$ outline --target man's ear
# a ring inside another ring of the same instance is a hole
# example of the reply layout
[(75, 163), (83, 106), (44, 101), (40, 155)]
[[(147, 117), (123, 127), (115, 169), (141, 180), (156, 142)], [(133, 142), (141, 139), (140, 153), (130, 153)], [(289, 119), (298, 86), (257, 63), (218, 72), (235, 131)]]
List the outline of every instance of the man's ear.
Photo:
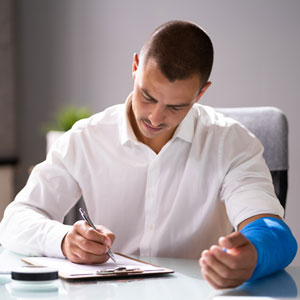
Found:
[(132, 77), (134, 81), (136, 77), (136, 72), (138, 68), (139, 62), (139, 58), (137, 53), (134, 53), (132, 65)]
[(199, 94), (197, 98), (197, 102), (196, 100), (197, 103), (206, 91), (211, 85), (211, 82), (208, 81), (201, 89)]

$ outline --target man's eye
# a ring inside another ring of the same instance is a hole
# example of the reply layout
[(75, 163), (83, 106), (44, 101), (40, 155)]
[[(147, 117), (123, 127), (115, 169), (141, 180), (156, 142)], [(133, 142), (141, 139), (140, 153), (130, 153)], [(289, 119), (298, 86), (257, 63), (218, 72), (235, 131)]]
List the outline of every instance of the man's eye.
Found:
[(174, 106), (170, 106), (169, 109), (173, 111), (179, 111), (181, 108)]
[(154, 100), (143, 94), (144, 99), (150, 102), (154, 102)]

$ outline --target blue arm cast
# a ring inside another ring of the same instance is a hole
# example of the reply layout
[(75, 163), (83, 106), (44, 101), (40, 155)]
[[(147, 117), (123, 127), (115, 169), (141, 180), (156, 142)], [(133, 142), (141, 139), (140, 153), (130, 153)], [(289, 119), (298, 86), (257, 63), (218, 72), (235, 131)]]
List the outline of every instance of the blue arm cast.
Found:
[(281, 220), (273, 217), (262, 217), (250, 223), (243, 228), (241, 232), (256, 248), (258, 257), (256, 267), (251, 277), (248, 281), (257, 279), (282, 269), (289, 265), (294, 258), (297, 252), (297, 242), (288, 226)]

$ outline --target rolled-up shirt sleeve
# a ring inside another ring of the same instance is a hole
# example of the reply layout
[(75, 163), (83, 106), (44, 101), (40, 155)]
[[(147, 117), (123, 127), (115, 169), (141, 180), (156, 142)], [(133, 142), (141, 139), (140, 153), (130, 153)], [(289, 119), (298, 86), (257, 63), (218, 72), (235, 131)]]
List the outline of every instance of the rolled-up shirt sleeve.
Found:
[(70, 230), (70, 226), (62, 224), (63, 219), (65, 215), (81, 196), (81, 191), (77, 182), (71, 174), (68, 164), (75, 160), (72, 143), (68, 132), (61, 140), (56, 143), (49, 153), (46, 160), (34, 167), (26, 185), (18, 194), (13, 202), (8, 206), (6, 210), (0, 226), (0, 243), (10, 250), (26, 255), (43, 255), (57, 257), (63, 257), (61, 246), (62, 240), (66, 233)]
[(227, 214), (231, 222), (236, 230), (240, 223), (246, 219), (258, 214), (266, 213), (278, 215), (283, 218), (284, 210), (275, 194), (274, 188), (271, 175), (263, 157), (263, 146), (257, 138), (245, 128), (239, 124), (235, 124), (226, 131), (225, 130), (220, 142), (219, 155), (219, 163), (221, 166), (220, 170), (222, 170), (223, 182), (221, 189), (221, 198), (225, 203)]

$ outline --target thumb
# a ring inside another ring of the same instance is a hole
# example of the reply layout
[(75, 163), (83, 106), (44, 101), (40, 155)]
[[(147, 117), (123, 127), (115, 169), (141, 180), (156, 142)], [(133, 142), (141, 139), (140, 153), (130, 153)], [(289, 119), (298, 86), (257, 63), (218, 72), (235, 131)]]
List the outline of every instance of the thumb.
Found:
[(219, 241), (219, 245), (224, 248), (228, 249), (241, 247), (249, 243), (248, 239), (242, 234), (239, 232), (234, 232), (224, 237), (220, 237)]
[(107, 244), (108, 242), (107, 246), (111, 247), (115, 239), (115, 234), (107, 228), (101, 225), (98, 225), (96, 226), (98, 231), (102, 233), (107, 239)]

